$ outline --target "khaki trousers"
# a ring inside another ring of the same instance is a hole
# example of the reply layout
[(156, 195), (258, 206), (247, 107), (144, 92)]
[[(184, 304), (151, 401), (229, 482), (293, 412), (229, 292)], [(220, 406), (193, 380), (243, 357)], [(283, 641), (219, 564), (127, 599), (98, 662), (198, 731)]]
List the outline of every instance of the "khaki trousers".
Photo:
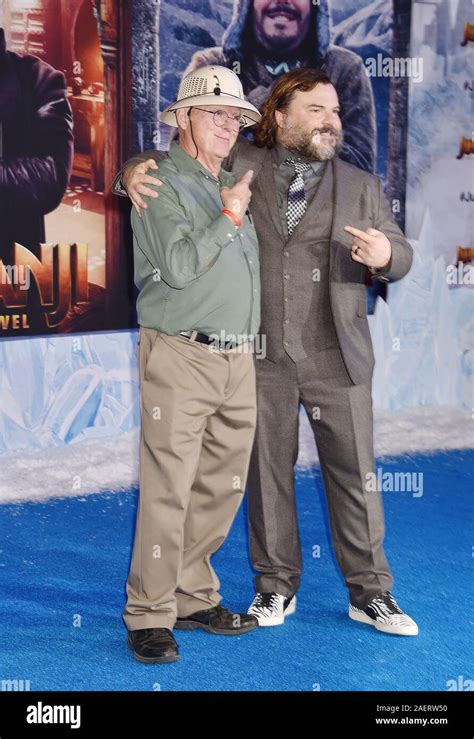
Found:
[(140, 492), (132, 561), (126, 587), (127, 601), (123, 616), (128, 630), (158, 627), (172, 628), (177, 618), (217, 605), (222, 600), (218, 592), (220, 583), (209, 560), (224, 542), (243, 497), (256, 422), (255, 372), (253, 358), (249, 345), (228, 351), (210, 351), (208, 347), (181, 336), (170, 336), (154, 330), (141, 327), (139, 343), (140, 389), (141, 399)]

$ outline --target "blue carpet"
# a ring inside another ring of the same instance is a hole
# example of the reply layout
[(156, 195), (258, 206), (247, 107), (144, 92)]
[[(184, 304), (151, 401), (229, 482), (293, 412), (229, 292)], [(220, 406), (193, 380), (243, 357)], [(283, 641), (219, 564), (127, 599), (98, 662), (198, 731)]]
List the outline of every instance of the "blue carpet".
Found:
[[(378, 463), (386, 471), (424, 472), (422, 497), (405, 492), (384, 492), (387, 529), (386, 549), (395, 577), (394, 593), (404, 608), (420, 623), (419, 638), (391, 637), (348, 620), (346, 592), (331, 550), (319, 469), (297, 474), (297, 496), (305, 568), (296, 613), (281, 627), (262, 629), (240, 637), (213, 636), (202, 632), (176, 632), (182, 655), (180, 662), (168, 665), (142, 665), (134, 661), (126, 645), (126, 633), (121, 617), (135, 520), (136, 492), (58, 499), (49, 502), (0, 506), (0, 620), (0, 680), (29, 680), (31, 690), (299, 690), (447, 690), (449, 680), (472, 679), (472, 649), (469, 637), (472, 629), (472, 505), (474, 454), (473, 450), (386, 459)], [(226, 605), (245, 610), (253, 595), (252, 574), (248, 559), (245, 503), (239, 512), (227, 542), (214, 559)], [(319, 545), (320, 558), (313, 555)]]

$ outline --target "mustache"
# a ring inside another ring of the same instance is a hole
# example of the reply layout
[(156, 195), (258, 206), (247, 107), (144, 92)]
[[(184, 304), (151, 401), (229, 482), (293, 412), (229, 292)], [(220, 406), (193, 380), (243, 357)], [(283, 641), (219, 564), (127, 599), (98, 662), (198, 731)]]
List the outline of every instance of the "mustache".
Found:
[(312, 137), (313, 136), (318, 133), (322, 134), (323, 133), (330, 133), (337, 137), (341, 134), (340, 133), (339, 130), (331, 126), (324, 126), (326, 127), (317, 128), (313, 129), (312, 133)]
[(266, 8), (262, 15), (266, 15), (282, 13), (286, 14), (290, 16), (295, 20), (301, 20), (301, 14), (298, 9), (288, 4), (283, 5), (279, 3)]

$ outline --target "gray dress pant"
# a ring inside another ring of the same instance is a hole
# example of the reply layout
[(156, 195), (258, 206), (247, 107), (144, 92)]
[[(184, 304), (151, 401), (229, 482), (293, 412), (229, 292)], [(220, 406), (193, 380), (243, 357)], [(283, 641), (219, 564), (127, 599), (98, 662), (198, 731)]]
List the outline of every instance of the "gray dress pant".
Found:
[(313, 431), (318, 450), (327, 501), (334, 552), (348, 588), (351, 604), (364, 609), (373, 597), (392, 586), (393, 578), (383, 550), (384, 520), (381, 494), (366, 488), (366, 474), (374, 472), (373, 423), (371, 388), (369, 384), (354, 385), (348, 375), (338, 348), (331, 348), (296, 363), (286, 353), (277, 363), (255, 358), (257, 385), (257, 425), (248, 478), (250, 549), (253, 566), (258, 573), (255, 582), (257, 592), (277, 592), (288, 597), (296, 592), (300, 584), (302, 561), (294, 491), (294, 468), (298, 454), (298, 419), (300, 403), (304, 406)]

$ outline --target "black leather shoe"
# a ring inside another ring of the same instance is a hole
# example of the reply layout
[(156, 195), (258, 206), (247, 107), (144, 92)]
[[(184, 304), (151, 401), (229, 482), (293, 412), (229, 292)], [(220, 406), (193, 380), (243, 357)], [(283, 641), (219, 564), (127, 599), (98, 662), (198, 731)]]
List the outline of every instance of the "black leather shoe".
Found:
[(223, 607), (219, 605), (212, 608), (196, 612), (186, 617), (177, 618), (175, 628), (181, 630), (190, 630), (202, 628), (209, 633), (227, 635), (239, 635), (253, 630), (258, 627), (258, 620), (253, 616), (245, 614), (234, 613)]
[(149, 628), (145, 629), (133, 630), (128, 632), (128, 646), (132, 649), (134, 658), (141, 662), (148, 663), (165, 663), (174, 662), (179, 659), (179, 654), (178, 645), (171, 630), (167, 628)]

